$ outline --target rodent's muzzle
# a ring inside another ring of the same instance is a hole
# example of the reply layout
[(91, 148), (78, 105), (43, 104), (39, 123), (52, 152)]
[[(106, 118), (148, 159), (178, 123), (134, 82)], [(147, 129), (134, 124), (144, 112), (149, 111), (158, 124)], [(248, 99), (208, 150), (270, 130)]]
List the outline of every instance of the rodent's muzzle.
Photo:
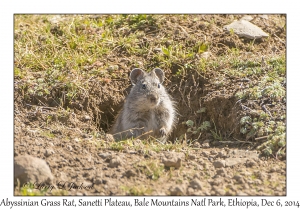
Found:
[(159, 99), (157, 95), (153, 94), (149, 94), (148, 96), (147, 94), (147, 98), (151, 103), (152, 104), (157, 104), (157, 103)]

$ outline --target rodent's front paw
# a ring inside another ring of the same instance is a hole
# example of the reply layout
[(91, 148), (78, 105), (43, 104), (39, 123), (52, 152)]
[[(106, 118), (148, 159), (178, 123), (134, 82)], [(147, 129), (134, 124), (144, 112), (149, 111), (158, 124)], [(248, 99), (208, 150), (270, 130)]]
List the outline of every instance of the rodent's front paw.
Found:
[(166, 130), (165, 128), (161, 128), (159, 131), (161, 136), (162, 136), (162, 137), (167, 135)]

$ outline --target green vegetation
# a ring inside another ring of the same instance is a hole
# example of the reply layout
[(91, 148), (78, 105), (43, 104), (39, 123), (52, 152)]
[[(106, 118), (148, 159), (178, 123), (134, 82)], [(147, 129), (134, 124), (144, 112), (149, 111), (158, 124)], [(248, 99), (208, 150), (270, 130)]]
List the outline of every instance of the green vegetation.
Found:
[(150, 195), (151, 194), (153, 190), (149, 188), (141, 187), (134, 187), (136, 186), (131, 187), (125, 186), (121, 186), (121, 188), (127, 195), (136, 196)]
[(154, 161), (151, 160), (147, 161), (141, 162), (136, 165), (136, 169), (147, 176), (149, 178), (153, 180), (158, 180), (161, 175), (163, 174), (164, 170), (164, 166), (162, 165), (157, 161)]

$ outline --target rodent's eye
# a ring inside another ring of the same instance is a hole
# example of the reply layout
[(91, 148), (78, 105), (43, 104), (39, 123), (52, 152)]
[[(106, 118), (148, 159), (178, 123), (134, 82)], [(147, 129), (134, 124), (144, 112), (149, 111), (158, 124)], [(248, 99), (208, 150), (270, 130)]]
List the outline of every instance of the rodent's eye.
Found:
[(158, 84), (158, 88), (160, 88), (160, 84)]
[(143, 84), (142, 87), (144, 89), (146, 89), (146, 84)]

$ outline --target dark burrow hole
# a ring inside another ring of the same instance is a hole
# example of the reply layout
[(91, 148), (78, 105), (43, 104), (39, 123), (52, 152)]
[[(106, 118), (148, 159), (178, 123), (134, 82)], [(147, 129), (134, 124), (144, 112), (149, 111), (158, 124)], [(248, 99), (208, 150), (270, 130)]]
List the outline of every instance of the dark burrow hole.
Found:
[[(201, 141), (211, 138), (211, 129), (223, 138), (228, 138), (239, 135), (238, 119), (238, 108), (236, 105), (236, 98), (231, 95), (219, 95), (207, 94), (212, 92), (205, 84), (208, 84), (208, 81), (200, 75), (188, 74), (183, 77), (174, 77), (170, 80), (166, 80), (165, 86), (171, 96), (176, 103), (176, 108), (178, 113), (176, 126), (169, 139), (174, 142), (185, 134), (191, 139)], [(90, 106), (93, 113), (93, 119), (99, 129), (107, 133), (113, 124), (116, 116), (122, 107), (125, 99), (131, 89), (131, 85), (128, 78), (128, 81), (118, 82), (118, 84), (111, 84), (108, 86), (103, 86), (99, 85), (96, 89), (99, 94), (95, 94), (96, 98), (94, 102), (90, 102)], [(187, 132), (188, 126), (184, 123), (189, 120), (192, 120), (196, 128), (201, 126), (205, 121), (209, 121), (211, 126), (202, 132), (195, 135)], [(200, 108), (205, 108), (205, 112), (199, 113)]]

